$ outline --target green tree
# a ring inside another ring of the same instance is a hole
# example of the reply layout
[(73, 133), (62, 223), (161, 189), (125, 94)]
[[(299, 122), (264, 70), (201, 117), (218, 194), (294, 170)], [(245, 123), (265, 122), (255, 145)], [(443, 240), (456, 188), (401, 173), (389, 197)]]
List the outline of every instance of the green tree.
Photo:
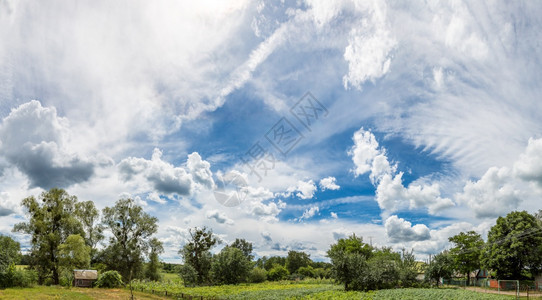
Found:
[(99, 212), (92, 201), (87, 201), (83, 202), (76, 202), (76, 214), (78, 218), (81, 222), (83, 227), (84, 234), (84, 238), (87, 245), (91, 247), (91, 259), (94, 259), (97, 251), (96, 247), (99, 242), (104, 239), (103, 231), (104, 227), (99, 221)]
[(226, 284), (237, 284), (242, 282), (246, 282), (248, 276), (251, 269), (251, 262), (244, 252), (238, 248), (234, 247), (226, 246), (213, 258), (212, 269), (213, 278), (215, 283)]
[(398, 273), (401, 287), (409, 287), (413, 285), (417, 282), (418, 268), (418, 263), (415, 259), (415, 255), (412, 249), (410, 252), (403, 249), (402, 252), (401, 259), (398, 265)]
[(327, 251), (327, 255), (330, 259), (333, 266), (332, 269), (332, 277), (338, 282), (344, 284), (346, 290), (353, 290), (351, 289), (361, 290), (365, 289), (363, 282), (363, 278), (366, 272), (367, 266), (367, 260), (371, 257), (373, 248), (370, 245), (363, 243), (362, 238), (356, 237), (354, 234), (347, 238), (339, 239), (336, 244), (331, 245), (330, 249)]
[(391, 248), (385, 248), (379, 249), (374, 249), (374, 250), (367, 262), (367, 267), (362, 278), (358, 280), (361, 285), (363, 290), (370, 290), (394, 287), (398, 283), (400, 274), (398, 268), (398, 266), (401, 261), (401, 257), (399, 253), (393, 252)]
[(474, 231), (470, 231), (466, 233), (462, 232), (461, 233), (449, 238), (449, 241), (453, 243), (454, 247), (449, 251), (454, 261), (455, 269), (467, 276), (467, 285), (470, 285), (470, 273), (480, 268), (480, 256), (484, 243), (482, 236)]
[[(189, 265), (196, 273), (196, 284), (201, 284), (210, 282), (210, 273), (212, 256), (209, 250), (216, 245), (219, 241), (210, 229), (209, 230), (205, 227), (201, 229), (197, 227), (189, 230), (191, 240), (179, 250), (179, 254), (183, 257), (184, 265)], [(189, 274), (190, 272), (186, 271), (185, 273)]]
[(162, 243), (156, 238), (150, 239), (149, 246), (150, 250), (149, 257), (149, 261), (147, 265), (145, 273), (145, 277), (151, 280), (155, 281), (159, 281), (161, 278), (160, 272), (160, 268), (161, 264), (159, 260), (159, 254), (163, 253), (164, 249)]
[(12, 238), (4, 235), (0, 235), (0, 273), (5, 272), (11, 264), (18, 264), (21, 258), (20, 249), (20, 244)]
[(71, 285), (73, 278), (73, 269), (87, 269), (90, 265), (90, 259), (91, 247), (86, 245), (85, 240), (78, 234), (76, 235), (70, 235), (63, 244), (59, 245), (58, 250), (61, 281), (63, 285)]
[(286, 258), (285, 257), (275, 256), (268, 257), (264, 256), (265, 257), (259, 258), (256, 262), (256, 266), (262, 268), (263, 268), (267, 271), (271, 270), (275, 264), (279, 264), (280, 265), (285, 266), (286, 262)]
[(488, 234), (488, 241), (481, 255), (482, 265), (486, 268), (494, 271), (498, 279), (521, 279), (528, 276), (527, 271), (533, 274), (542, 269), (542, 227), (535, 217), (525, 211), (517, 212), (510, 212), (506, 217), (499, 217), (494, 225), (490, 230)]
[(296, 273), (299, 268), (302, 267), (306, 267), (312, 263), (311, 259), (309, 254), (302, 252), (301, 252), (290, 250), (287, 257), (286, 258), (286, 267), (288, 270), (290, 274), (292, 274)]
[(254, 257), (252, 254), (253, 248), (253, 247), (252, 243), (249, 242), (244, 239), (240, 239), (236, 238), (236, 239), (230, 246), (230, 247), (234, 247), (241, 250), (243, 253), (251, 262)]
[(145, 213), (141, 207), (135, 204), (134, 200), (130, 199), (121, 199), (116, 202), (114, 207), (107, 207), (103, 209), (103, 224), (111, 231), (112, 235), (110, 238), (109, 245), (104, 251), (105, 255), (105, 262), (111, 269), (119, 271), (123, 279), (129, 282), (133, 277), (141, 277), (143, 264), (144, 254), (148, 249), (151, 236), (157, 232), (158, 224), (157, 226), (158, 219)]
[(430, 263), (426, 270), (425, 274), (426, 280), (432, 281), (435, 280), (438, 288), (438, 286), (441, 278), (449, 279), (452, 276), (454, 267), (454, 261), (448, 252), (444, 251), (436, 255)]
[(311, 266), (310, 265), (305, 267), (301, 267), (296, 271), (301, 275), (305, 277), (314, 278), (318, 277), (316, 275), (315, 269)]
[(277, 264), (276, 264), (268, 271), (267, 276), (267, 278), (272, 281), (285, 280), (287, 279), (289, 274), (288, 270), (284, 266)]
[(74, 234), (82, 234), (82, 227), (81, 223), (75, 216), (77, 198), (70, 195), (62, 189), (54, 188), (41, 194), (38, 201), (32, 196), (22, 200), (22, 205), (26, 210), (30, 221), (16, 224), (13, 230), (31, 235), (32, 250), (32, 255), (35, 259), (34, 263), (39, 275), (39, 282), (42, 284), (46, 277), (51, 277), (54, 284), (59, 284), (59, 265), (58, 248), (60, 244), (64, 243), (69, 235)]
[(249, 282), (254, 283), (259, 283), (264, 282), (267, 278), (267, 273), (265, 269), (258, 267), (256, 267), (250, 271), (249, 276)]

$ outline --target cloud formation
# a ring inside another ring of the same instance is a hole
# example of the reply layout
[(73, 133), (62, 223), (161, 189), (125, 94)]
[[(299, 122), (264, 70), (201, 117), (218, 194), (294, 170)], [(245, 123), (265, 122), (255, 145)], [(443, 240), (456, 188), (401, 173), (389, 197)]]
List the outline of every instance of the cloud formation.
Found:
[(386, 232), (390, 242), (394, 243), (405, 242), (418, 241), (422, 241), (430, 239), (431, 237), (429, 228), (423, 224), (419, 224), (412, 226), (411, 222), (405, 220), (394, 215), (386, 220), (385, 224)]
[(339, 190), (340, 188), (340, 186), (336, 184), (336, 178), (331, 176), (330, 176), (320, 180), (319, 185), (321, 190), (324, 191), (327, 189), (328, 190)]

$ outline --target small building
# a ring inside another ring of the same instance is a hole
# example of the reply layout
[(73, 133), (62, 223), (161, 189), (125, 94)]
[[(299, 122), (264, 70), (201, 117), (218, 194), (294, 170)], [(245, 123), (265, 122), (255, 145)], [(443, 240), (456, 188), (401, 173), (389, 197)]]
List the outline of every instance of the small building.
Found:
[(76, 287), (92, 287), (93, 283), (97, 280), (98, 276), (98, 271), (96, 270), (74, 270), (74, 280), (73, 285)]

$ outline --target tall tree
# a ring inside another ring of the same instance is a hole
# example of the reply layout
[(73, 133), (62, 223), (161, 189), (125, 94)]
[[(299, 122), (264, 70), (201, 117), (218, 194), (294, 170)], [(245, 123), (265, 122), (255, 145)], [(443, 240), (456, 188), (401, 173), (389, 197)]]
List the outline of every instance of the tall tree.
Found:
[(535, 217), (525, 211), (517, 212), (510, 212), (506, 217), (499, 217), (494, 225), (490, 230), (488, 234), (488, 241), (482, 253), (481, 257), (483, 266), (488, 269), (494, 270), (498, 279), (522, 279), (526, 275), (524, 271), (530, 272), (531, 274), (539, 272), (542, 268), (542, 227)]
[(238, 249), (242, 251), (243, 253), (251, 262), (254, 257), (252, 254), (253, 248), (253, 247), (252, 243), (249, 242), (244, 239), (242, 239), (236, 238), (236, 239), (230, 246)]
[(17, 264), (20, 260), (21, 256), (20, 251), (20, 244), (12, 238), (4, 235), (0, 235), (0, 273), (4, 272), (11, 264)]
[(290, 274), (292, 274), (296, 273), (299, 268), (302, 267), (306, 267), (312, 263), (311, 258), (310, 260), (310, 255), (304, 252), (300, 252), (292, 250), (290, 250), (287, 257), (286, 258), (286, 267), (288, 270)]
[(454, 261), (455, 269), (464, 274), (466, 274), (468, 286), (470, 283), (470, 273), (480, 268), (480, 256), (484, 243), (482, 236), (474, 231), (470, 231), (466, 233), (462, 232), (448, 239), (455, 246), (449, 251)]
[(81, 222), (83, 227), (84, 233), (84, 238), (87, 245), (91, 247), (91, 258), (94, 258), (97, 251), (96, 248), (97, 244), (104, 238), (103, 231), (103, 225), (99, 221), (99, 212), (92, 201), (85, 201), (76, 203), (76, 214), (78, 218)]
[(360, 289), (364, 289), (363, 283), (359, 281), (362, 280), (367, 267), (367, 260), (371, 257), (373, 248), (369, 245), (363, 242), (363, 238), (357, 237), (353, 234), (347, 238), (339, 239), (336, 244), (331, 245), (330, 249), (327, 251), (327, 255), (330, 259), (333, 266), (332, 269), (332, 275), (339, 283), (343, 283), (345, 287), (345, 290)]
[(425, 278), (431, 281), (435, 280), (438, 288), (440, 280), (442, 278), (448, 279), (452, 277), (454, 266), (454, 260), (447, 251), (443, 251), (435, 256), (427, 268), (425, 272)]
[(246, 281), (252, 266), (251, 267), (251, 262), (247, 256), (243, 251), (236, 247), (226, 246), (213, 258), (212, 269), (213, 278), (215, 283), (226, 284), (237, 284)]
[(71, 285), (73, 278), (73, 269), (85, 269), (90, 266), (91, 252), (91, 247), (86, 244), (84, 238), (78, 234), (76, 235), (70, 235), (63, 244), (59, 245), (58, 251), (60, 272), (63, 284), (67, 285)]
[(58, 248), (60, 244), (64, 243), (69, 235), (74, 234), (82, 234), (82, 227), (81, 223), (75, 216), (77, 198), (70, 195), (62, 189), (54, 188), (41, 194), (38, 201), (32, 196), (22, 200), (22, 205), (26, 210), (30, 221), (16, 224), (13, 230), (31, 235), (32, 251), (39, 277), (39, 281), (41, 284), (46, 277), (51, 276), (54, 284), (59, 284), (59, 265)]
[(146, 268), (145, 277), (151, 280), (155, 281), (159, 281), (161, 278), (160, 272), (160, 268), (161, 264), (159, 260), (159, 254), (163, 253), (164, 249), (162, 243), (156, 238), (152, 238), (149, 243), (150, 252), (149, 255), (149, 261)]
[(135, 204), (134, 200), (130, 199), (119, 199), (113, 207), (107, 207), (103, 209), (103, 217), (102, 221), (106, 228), (110, 230), (112, 234), (110, 238), (109, 245), (104, 251), (106, 258), (106, 262), (111, 269), (118, 270), (124, 280), (129, 282), (132, 278), (142, 276), (142, 270), (144, 255), (148, 248), (151, 236), (157, 232), (158, 224), (157, 226), (158, 219), (149, 215), (143, 211), (142, 207)]
[(209, 250), (216, 245), (219, 241), (210, 229), (209, 230), (205, 227), (201, 229), (197, 227), (189, 230), (191, 240), (179, 250), (179, 254), (183, 257), (185, 267), (193, 269), (196, 273), (196, 284), (201, 284), (210, 282), (210, 273), (212, 256)]

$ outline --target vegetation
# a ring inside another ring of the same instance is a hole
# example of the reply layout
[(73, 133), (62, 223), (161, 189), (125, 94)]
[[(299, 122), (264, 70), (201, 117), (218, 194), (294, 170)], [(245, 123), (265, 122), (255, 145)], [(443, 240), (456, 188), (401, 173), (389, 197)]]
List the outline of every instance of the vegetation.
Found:
[(212, 265), (212, 271), (214, 283), (223, 284), (237, 284), (242, 282), (246, 282), (250, 271), (252, 267), (251, 261), (250, 261), (248, 256), (240, 249), (232, 246), (227, 246), (222, 249), (220, 253), (214, 257)]
[(112, 233), (108, 246), (104, 251), (106, 260), (104, 262), (110, 269), (119, 271), (123, 278), (128, 282), (135, 277), (139, 277), (143, 270), (144, 252), (148, 249), (151, 236), (157, 232), (158, 227), (157, 223), (158, 219), (149, 215), (143, 211), (141, 207), (136, 205), (132, 199), (121, 199), (116, 202), (114, 207), (106, 207), (103, 211), (103, 222), (108, 230)]
[(107, 271), (100, 275), (97, 281), (96, 280), (96, 285), (97, 287), (106, 288), (115, 288), (123, 286), (123, 282), (122, 277), (120, 273), (116, 271)]
[(532, 215), (524, 211), (520, 212), (511, 212), (505, 217), (498, 217), (496, 225), (492, 227), (488, 234), (488, 242), (481, 256), (482, 265), (486, 268), (495, 271), (495, 276), (499, 279), (519, 279), (528, 278), (542, 270), (542, 228), (539, 221)]
[(479, 234), (474, 231), (470, 231), (466, 233), (462, 232), (461, 233), (449, 238), (449, 241), (453, 243), (454, 247), (450, 250), (450, 254), (454, 262), (455, 269), (467, 276), (467, 285), (469, 284), (471, 272), (480, 269), (481, 265), (480, 260), (481, 251), (484, 245), (484, 242), (480, 234)]
[(185, 263), (181, 270), (181, 275), (187, 285), (210, 283), (211, 279), (210, 273), (212, 256), (210, 250), (210, 249), (216, 245), (219, 241), (214, 235), (212, 231), (204, 227), (203, 229), (198, 228), (190, 229), (189, 232), (192, 239), (179, 251)]
[(435, 256), (427, 268), (425, 272), (425, 276), (427, 280), (436, 282), (437, 288), (441, 278), (450, 279), (453, 273), (454, 261), (450, 254), (446, 251), (443, 251)]

